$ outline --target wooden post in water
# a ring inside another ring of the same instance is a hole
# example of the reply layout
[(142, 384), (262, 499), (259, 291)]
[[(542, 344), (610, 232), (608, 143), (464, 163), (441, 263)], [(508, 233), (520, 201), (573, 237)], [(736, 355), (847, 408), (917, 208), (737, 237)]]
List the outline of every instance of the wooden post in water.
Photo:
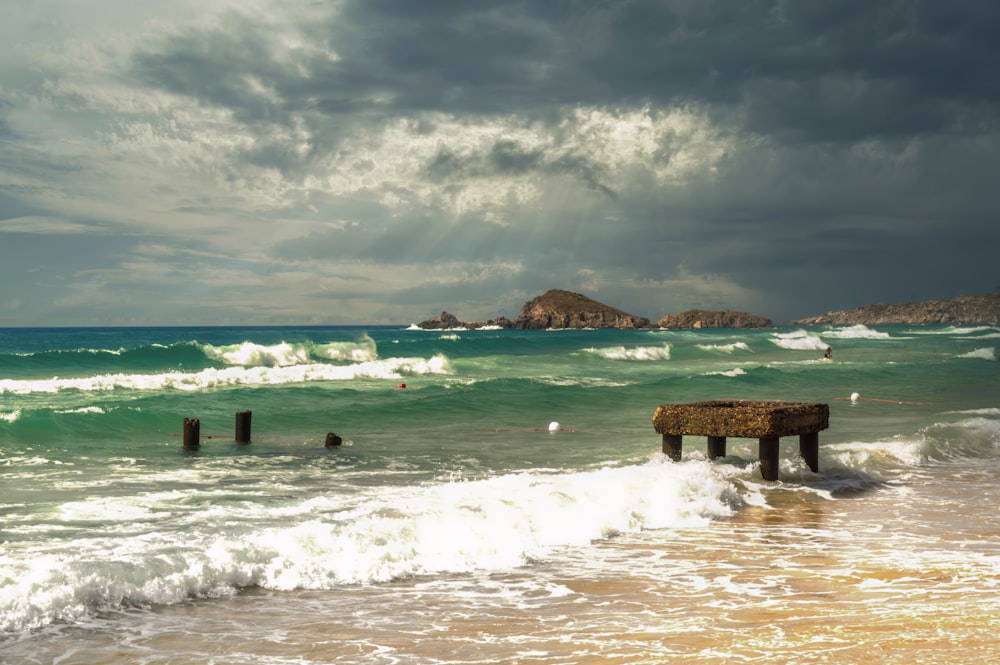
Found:
[(328, 432), (326, 436), (325, 445), (326, 448), (331, 448), (339, 446), (342, 444), (342, 438), (333, 432)]
[(668, 456), (674, 461), (680, 461), (682, 456), (682, 435), (677, 435), (666, 433), (662, 433), (662, 452)]
[(200, 445), (200, 420), (195, 418), (185, 418), (183, 425), (183, 447), (186, 449), (197, 449)]
[(238, 443), (249, 443), (251, 440), (251, 420), (252, 412), (248, 410), (236, 412), (235, 421), (235, 441)]
[(726, 456), (726, 436), (710, 436), (707, 437), (708, 453), (709, 459), (713, 460), (717, 458)]
[(761, 474), (764, 480), (773, 481), (778, 479), (780, 438), (776, 437), (763, 437), (759, 439), (759, 457)]

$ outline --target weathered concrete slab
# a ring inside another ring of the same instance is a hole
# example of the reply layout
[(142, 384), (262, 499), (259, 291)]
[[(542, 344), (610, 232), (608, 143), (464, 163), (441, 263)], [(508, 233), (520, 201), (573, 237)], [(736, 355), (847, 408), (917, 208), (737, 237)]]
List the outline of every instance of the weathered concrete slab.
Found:
[(780, 437), (798, 435), (801, 455), (813, 472), (818, 472), (818, 431), (829, 428), (829, 408), (826, 404), (773, 401), (716, 400), (686, 404), (667, 404), (658, 406), (652, 417), (655, 430), (662, 435), (662, 451), (676, 461), (681, 461), (683, 435), (707, 436), (709, 458), (725, 456), (726, 437), (757, 438), (759, 442), (760, 471), (764, 480), (777, 480), (779, 473), (778, 455)]
[(657, 407), (652, 418), (656, 433), (676, 436), (691, 435), (721, 437), (756, 438), (773, 438), (816, 433), (829, 427), (829, 406), (825, 404), (775, 401), (712, 400), (686, 404), (664, 404)]

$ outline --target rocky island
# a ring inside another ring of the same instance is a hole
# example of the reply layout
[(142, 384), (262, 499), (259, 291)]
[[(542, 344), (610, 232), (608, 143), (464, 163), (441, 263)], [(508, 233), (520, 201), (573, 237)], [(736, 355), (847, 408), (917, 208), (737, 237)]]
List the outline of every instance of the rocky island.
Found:
[(478, 322), (463, 322), (453, 315), (445, 311), (439, 315), (418, 324), (421, 329), (451, 329), (460, 328), (473, 329), (492, 327), (538, 330), (552, 329), (615, 328), (651, 328), (650, 321), (604, 304), (577, 293), (556, 289), (552, 289), (524, 304), (517, 318), (512, 321), (504, 317)]
[(737, 311), (690, 310), (682, 313), (665, 316), (654, 325), (647, 318), (636, 316), (592, 299), (584, 295), (566, 290), (552, 289), (525, 303), (516, 319), (512, 320), (502, 316), (485, 321), (467, 322), (444, 310), (437, 316), (419, 323), (418, 327), (429, 330), (454, 329), (478, 329), (492, 327), (534, 330), (557, 329), (601, 329), (606, 328), (629, 329), (644, 329), (656, 327), (676, 329), (719, 328), (769, 328), (774, 326), (771, 321), (765, 317)]
[(1000, 291), (989, 295), (971, 296), (960, 296), (952, 299), (896, 304), (874, 304), (862, 306), (852, 310), (834, 311), (818, 316), (793, 321), (789, 323), (805, 325), (886, 325), (893, 324), (916, 325), (964, 324), (989, 325), (1000, 325)]
[[(771, 321), (763, 316), (732, 310), (720, 311), (696, 309), (666, 315), (653, 324), (647, 318), (639, 317), (571, 291), (553, 289), (525, 303), (514, 321), (502, 316), (485, 321), (464, 322), (446, 311), (435, 317), (421, 322), (418, 327), (429, 330), (452, 329), (509, 328), (532, 330), (602, 328), (641, 329), (658, 327), (665, 329), (704, 329), (713, 328), (758, 329), (774, 327)], [(952, 299), (898, 304), (883, 304), (865, 305), (849, 311), (832, 311), (822, 315), (786, 322), (793, 325), (884, 325), (888, 324), (925, 325), (955, 324), (1000, 325), (1000, 292), (981, 296), (960, 296)]]
[(650, 328), (650, 319), (635, 316), (591, 299), (581, 294), (557, 289), (552, 289), (528, 302), (523, 305), (518, 316), (511, 327), (523, 329), (533, 329), (568, 328), (572, 329), (593, 328)]

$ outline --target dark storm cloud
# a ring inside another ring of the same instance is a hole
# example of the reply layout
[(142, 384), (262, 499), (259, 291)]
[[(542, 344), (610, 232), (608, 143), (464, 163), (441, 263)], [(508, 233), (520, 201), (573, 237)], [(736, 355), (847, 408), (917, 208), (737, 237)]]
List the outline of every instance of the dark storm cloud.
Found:
[[(696, 101), (732, 119), (739, 117), (747, 129), (793, 141), (844, 141), (995, 128), (1000, 85), (996, 64), (1000, 58), (1000, 6), (978, 2), (663, 2), (418, 2), (385, 0), (347, 3), (343, 11), (301, 29), (337, 54), (336, 60), (312, 51), (293, 52), (284, 62), (273, 57), (275, 35), (249, 17), (230, 14), (217, 28), (186, 31), (135, 55), (135, 70), (145, 83), (231, 110), (247, 122), (288, 122), (290, 112), (310, 111), (345, 123), (323, 125), (328, 140), (362, 122), (378, 122), (402, 112), (513, 113), (559, 121), (559, 106), (579, 104), (620, 105), (648, 102), (664, 105)], [(269, 164), (288, 162), (287, 154), (250, 155)], [(246, 84), (257, 80), (273, 94), (271, 98)]]
[[(296, 54), (293, 62), (278, 63), (270, 56), (274, 37), (265, 26), (232, 13), (214, 29), (189, 30), (135, 56), (135, 67), (146, 83), (232, 109), (242, 117), (275, 121), (287, 110), (311, 108), (333, 115), (363, 112), (386, 113), (386, 108), (369, 100), (385, 93), (393, 110), (503, 111), (536, 112), (553, 104), (701, 101), (728, 104), (746, 103), (752, 127), (769, 131), (797, 130), (824, 138), (857, 138), (868, 134), (920, 132), (952, 126), (964, 116), (958, 104), (995, 104), (1000, 93), (997, 76), (999, 7), (979, 2), (669, 2), (426, 2), (395, 1), (347, 3), (345, 11), (303, 31), (333, 48), (341, 59), (333, 61), (311, 53)], [(274, 88), (279, 99), (268, 103), (245, 86), (249, 75)]]
[(253, 257), (215, 278), (234, 282), (284, 272), (278, 293), (305, 279), (309, 299), (347, 293), (353, 306), (365, 298), (395, 305), (459, 298), (475, 311), (513, 314), (486, 307), (512, 292), (532, 295), (551, 287), (577, 288), (656, 317), (681, 304), (755, 310), (778, 319), (877, 301), (944, 297), (988, 290), (999, 282), (992, 255), (1000, 242), (995, 174), (1000, 166), (1000, 6), (985, 2), (644, 0), (461, 1), (363, 0), (285, 4), (256, 0), (244, 9), (207, 4), (197, 19), (141, 8), (168, 26), (125, 46), (96, 41), (65, 57), (65, 72), (12, 68), (0, 90), (0, 161), (14, 205), (0, 200), (0, 219), (44, 215), (49, 199), (63, 202), (50, 223), (57, 229), (79, 206), (141, 227), (177, 253), (196, 239), (165, 240), (197, 230), (207, 245), (250, 234), (255, 242)]

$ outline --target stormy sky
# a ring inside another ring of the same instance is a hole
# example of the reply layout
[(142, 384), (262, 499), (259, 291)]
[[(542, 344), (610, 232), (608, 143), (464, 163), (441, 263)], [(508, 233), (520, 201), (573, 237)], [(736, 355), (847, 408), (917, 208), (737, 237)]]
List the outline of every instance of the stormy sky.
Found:
[(572, 290), (652, 320), (691, 308), (744, 310), (780, 321), (878, 302), (905, 302), (993, 292), (1000, 287), (1000, 4), (980, 1), (844, 0), (4, 0), (0, 44), (0, 326), (71, 325), (412, 323), (447, 310), (465, 321), (516, 315), (522, 303), (552, 287)]

